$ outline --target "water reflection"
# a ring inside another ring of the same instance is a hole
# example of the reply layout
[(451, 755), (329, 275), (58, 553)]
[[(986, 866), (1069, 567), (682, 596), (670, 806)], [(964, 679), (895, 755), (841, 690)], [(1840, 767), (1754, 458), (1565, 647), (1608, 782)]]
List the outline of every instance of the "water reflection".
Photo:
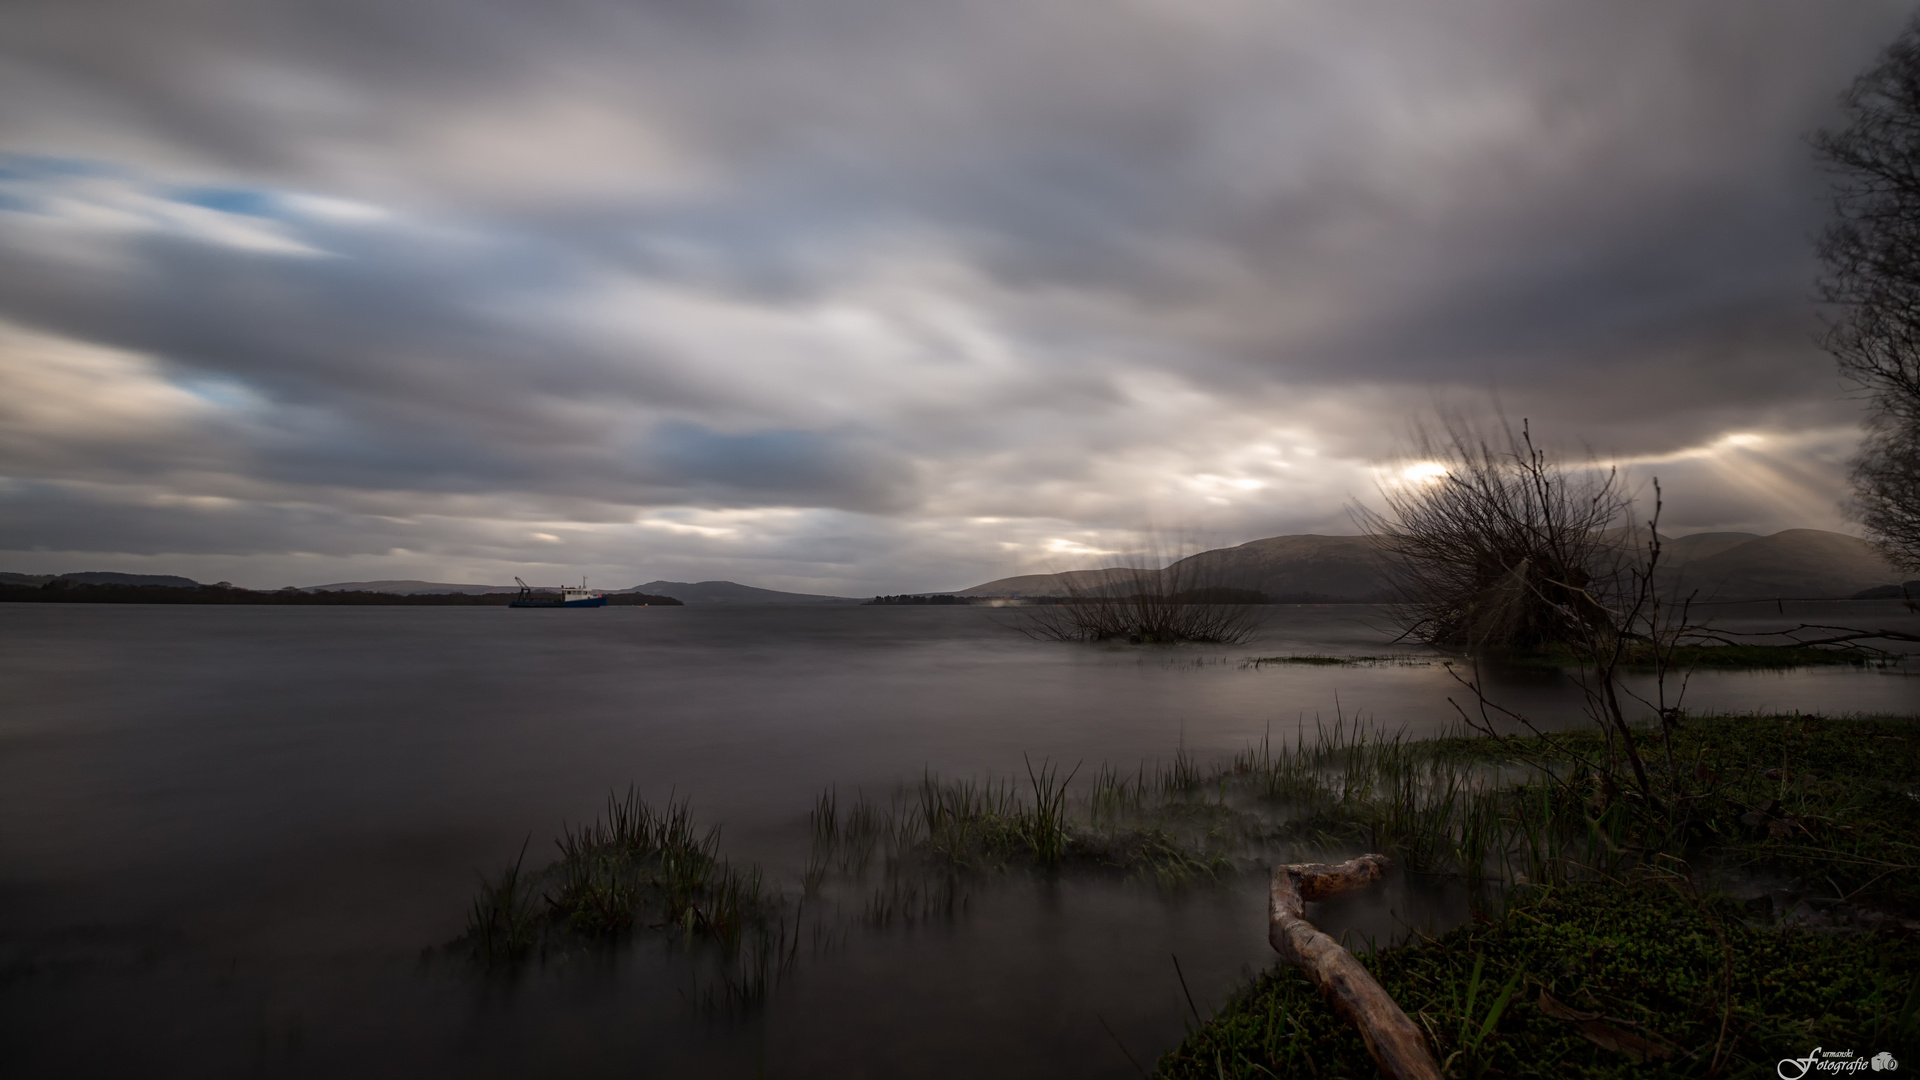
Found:
[[(701, 1010), (698, 965), (652, 936), (613, 959), (532, 970), (514, 983), (480, 982), (420, 950), (459, 934), (477, 869), (508, 862), (524, 840), (545, 851), (561, 822), (589, 818), (611, 788), (688, 796), (703, 820), (724, 824), (724, 848), (796, 883), (804, 870), (807, 807), (823, 788), (890, 794), (928, 771), (956, 777), (1016, 774), (1025, 756), (1069, 763), (1164, 761), (1178, 748), (1211, 762), (1260, 739), (1356, 715), (1419, 734), (1453, 725), (1459, 688), (1444, 666), (1324, 667), (1246, 665), (1261, 655), (1424, 653), (1394, 644), (1377, 609), (1281, 608), (1252, 644), (1229, 649), (1108, 648), (1035, 643), (1004, 628), (1008, 613), (964, 608), (496, 610), (252, 609), (0, 605), (0, 925), (0, 1027), (24, 1071), (98, 1071), (135, 1062), (184, 1075), (375, 1072), (740, 1074), (805, 1075), (1134, 1074), (1120, 1046), (1145, 1064), (1191, 1021), (1170, 957), (1176, 955), (1202, 1010), (1268, 960), (1258, 876), (1172, 894), (1140, 882), (1008, 878), (974, 884), (957, 917), (823, 941), (763, 1014), (728, 1020)], [(1687, 700), (1697, 710), (1913, 713), (1920, 694), (1904, 670), (1695, 674)], [(1417, 895), (1420, 882), (1331, 907), (1329, 927), (1376, 938), (1464, 915), (1464, 898)], [(1579, 722), (1577, 689), (1559, 672), (1488, 671), (1490, 693), (1545, 722)], [(1721, 612), (1728, 625), (1853, 621), (1920, 630), (1898, 603)]]

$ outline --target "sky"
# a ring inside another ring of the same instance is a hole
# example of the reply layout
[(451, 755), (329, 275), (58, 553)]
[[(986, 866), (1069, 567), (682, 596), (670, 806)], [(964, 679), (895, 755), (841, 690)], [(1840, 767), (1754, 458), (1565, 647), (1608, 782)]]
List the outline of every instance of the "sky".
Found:
[(1638, 491), (1660, 478), (1668, 532), (1850, 527), (1841, 505), (1862, 411), (1818, 346), (1813, 243), (1826, 219), (1826, 180), (1808, 147), (1848, 84), (1908, 23), (1912, 4), (1220, 0), (248, 0), (12, 1), (0, 47), (0, 570), (168, 572), (265, 588), (384, 578), (490, 583), (731, 579), (770, 588), (849, 595), (959, 589), (1007, 574), (1095, 565), (1169, 543), (1221, 545), (1295, 532), (1357, 532), (1349, 511), (1399, 475), (1411, 426), (1440, 409), (1505, 411), (1566, 454), (1619, 464)]

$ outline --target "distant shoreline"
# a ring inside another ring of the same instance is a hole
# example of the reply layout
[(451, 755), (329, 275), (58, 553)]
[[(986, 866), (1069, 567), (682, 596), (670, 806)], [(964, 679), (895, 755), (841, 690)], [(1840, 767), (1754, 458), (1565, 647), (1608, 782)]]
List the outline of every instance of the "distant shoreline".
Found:
[[(39, 586), (0, 586), (0, 602), (225, 605), (250, 606), (482, 606), (505, 607), (516, 598), (516, 593), (429, 593), (407, 594), (360, 591), (309, 591), (290, 589), (267, 592), (209, 585), (186, 587), (155, 585), (93, 585), (57, 581)], [(666, 596), (635, 593), (611, 593), (606, 596), (608, 606), (683, 606), (682, 601)]]

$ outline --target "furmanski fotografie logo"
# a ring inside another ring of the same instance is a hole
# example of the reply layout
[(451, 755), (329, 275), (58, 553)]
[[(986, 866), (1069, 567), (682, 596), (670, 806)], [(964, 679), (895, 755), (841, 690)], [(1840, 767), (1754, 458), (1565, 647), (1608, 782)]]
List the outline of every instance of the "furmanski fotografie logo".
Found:
[(1876, 1072), (1889, 1072), (1898, 1069), (1898, 1063), (1890, 1052), (1881, 1051), (1870, 1059), (1856, 1055), (1852, 1050), (1829, 1050), (1814, 1048), (1806, 1057), (1781, 1059), (1777, 1067), (1777, 1073), (1781, 1080), (1800, 1080), (1811, 1075), (1820, 1074), (1836, 1075), (1860, 1072), (1870, 1069)]

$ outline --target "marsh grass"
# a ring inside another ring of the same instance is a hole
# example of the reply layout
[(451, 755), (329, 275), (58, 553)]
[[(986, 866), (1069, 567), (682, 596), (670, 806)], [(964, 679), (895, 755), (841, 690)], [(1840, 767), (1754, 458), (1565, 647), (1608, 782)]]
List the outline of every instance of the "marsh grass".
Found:
[[(885, 924), (901, 910), (950, 911), (961, 905), (952, 884), (967, 875), (1023, 870), (1045, 873), (1075, 870), (1116, 871), (1175, 886), (1234, 873), (1235, 863), (1202, 832), (1174, 827), (1192, 806), (1167, 801), (1168, 792), (1186, 792), (1209, 775), (1188, 757), (1178, 754), (1172, 764), (1150, 772), (1144, 765), (1130, 775), (1105, 766), (1087, 776), (1077, 793), (1072, 785), (1083, 769), (1028, 759), (1023, 777), (947, 780), (927, 772), (911, 791), (880, 800), (862, 793), (845, 805), (834, 789), (818, 796), (811, 819), (813, 840), (806, 878), (809, 892), (817, 892), (831, 875), (857, 880), (870, 869), (880, 869), (885, 878), (865, 906), (868, 923)], [(938, 897), (930, 906), (920, 896)]]
[[(1639, 642), (1622, 645), (1619, 666), (1627, 670), (1652, 670), (1659, 666), (1675, 672), (1698, 670), (1788, 670), (1812, 667), (1844, 666), (1883, 669), (1904, 667), (1910, 662), (1910, 656), (1858, 645), (1838, 646), (1815, 646), (1788, 644), (1761, 644), (1716, 641), (1695, 643), (1681, 642), (1659, 650), (1652, 644)], [(1592, 656), (1572, 647), (1561, 646), (1503, 655), (1500, 662), (1511, 666), (1575, 668), (1592, 665)], [(1708, 631), (1699, 631), (1692, 636), (1709, 637)]]
[(487, 958), (511, 962), (523, 958), (537, 941), (539, 929), (539, 909), (523, 871), (525, 843), (514, 864), (505, 868), (492, 879), (482, 877), (479, 893), (470, 906), (468, 935), (476, 951)]
[[(1840, 647), (1727, 642), (1723, 643), (1680, 643), (1656, 653), (1651, 645), (1635, 644), (1624, 647), (1619, 665), (1624, 670), (1650, 670), (1659, 665), (1675, 671), (1712, 670), (1790, 670), (1811, 667), (1845, 666), (1880, 669), (1901, 668), (1911, 663), (1911, 656), (1855, 645)], [(1300, 654), (1246, 658), (1239, 666), (1256, 669), (1269, 666), (1345, 667), (1429, 667), (1448, 662), (1444, 657), (1405, 654), (1357, 655)], [(1570, 647), (1558, 646), (1500, 654), (1499, 664), (1510, 667), (1576, 668), (1590, 665), (1592, 658)]]
[[(1545, 918), (1537, 906), (1514, 915), (1511, 896), (1590, 895), (1673, 865), (1691, 866), (1684, 885), (1731, 872), (1792, 890), (1791, 919), (1849, 925), (1920, 909), (1920, 729), (1909, 723), (1793, 717), (1676, 718), (1642, 734), (1656, 782), (1670, 774), (1693, 792), (1677, 815), (1649, 815), (1602, 773), (1581, 771), (1606, 734), (1587, 730), (1503, 739), (1456, 735), (1423, 739), (1338, 717), (1277, 740), (1271, 734), (1220, 763), (1203, 762), (1183, 746), (1163, 762), (1124, 768), (1028, 760), (1016, 776), (952, 779), (931, 774), (885, 794), (823, 790), (809, 812), (810, 850), (795, 898), (758, 868), (726, 859), (717, 829), (700, 827), (684, 799), (651, 805), (632, 791), (610, 797), (595, 820), (563, 829), (550, 864), (531, 870), (524, 845), (516, 863), (481, 881), (460, 945), (488, 968), (514, 970), (527, 961), (614, 947), (644, 932), (681, 942), (715, 973), (703, 997), (717, 1008), (761, 1002), (794, 963), (803, 939), (951, 920), (969, 910), (972, 889), (993, 878), (1085, 874), (1134, 879), (1164, 890), (1194, 889), (1283, 863), (1381, 850), (1408, 872), (1466, 883), (1477, 919)], [(1485, 964), (1447, 950), (1431, 956), (1423, 1017), (1459, 1075), (1508, 1069), (1510, 1032), (1529, 1029), (1538, 985), (1569, 986), (1527, 960), (1520, 990), (1502, 993), (1517, 976), (1508, 953), (1475, 945)], [(1251, 1075), (1328, 1060), (1325, 1008), (1291, 990), (1235, 1007), (1233, 1043), (1202, 1029), (1191, 1046), (1212, 1047), (1207, 1075)], [(1549, 773), (1539, 755), (1560, 754)]]
[(1490, 759), (1470, 739), (1410, 740), (1402, 733), (1384, 733), (1344, 719), (1300, 732), (1290, 745), (1266, 738), (1219, 765), (1205, 765), (1183, 747), (1165, 762), (1124, 771), (1106, 763), (1091, 769), (1028, 761), (1023, 777), (947, 780), (926, 773), (913, 791), (879, 799), (862, 793), (846, 803), (834, 789), (820, 794), (811, 815), (813, 846), (805, 882), (810, 896), (832, 876), (853, 880), (876, 868), (885, 875), (876, 910), (888, 910), (915, 894), (894, 879), (1016, 870), (1116, 872), (1172, 888), (1219, 880), (1304, 853), (1384, 851), (1415, 872), (1459, 876), (1472, 886), (1571, 881), (1618, 864), (1621, 850), (1605, 821), (1592, 820), (1520, 762)]
[[(1220, 765), (1206, 765), (1183, 747), (1163, 763), (1126, 770), (1029, 760), (1020, 776), (949, 780), (926, 772), (914, 786), (882, 796), (824, 790), (810, 808), (810, 852), (800, 882), (800, 898), (827, 898), (872, 927), (948, 916), (966, 906), (966, 880), (981, 873), (1113, 872), (1174, 889), (1214, 881), (1305, 853), (1384, 851), (1413, 872), (1457, 876), (1474, 886), (1568, 882), (1617, 867), (1636, 853), (1608, 812), (1569, 798), (1576, 786), (1543, 784), (1524, 764), (1489, 758), (1485, 741), (1454, 738), (1418, 741), (1341, 719), (1278, 743), (1268, 736)], [(720, 855), (719, 830), (700, 828), (684, 798), (653, 806), (632, 790), (610, 796), (595, 820), (562, 828), (554, 861), (534, 872), (521, 859), (481, 884), (463, 941), (487, 965), (518, 964), (532, 955), (621, 941), (641, 930), (665, 931), (759, 963), (798, 940), (797, 908), (758, 866), (738, 866)]]
[(489, 968), (515, 968), (536, 955), (547, 957), (619, 943), (641, 927), (670, 933), (691, 946), (708, 946), (719, 983), (705, 994), (714, 1004), (749, 1004), (760, 1000), (793, 960), (801, 934), (799, 909), (767, 882), (758, 866), (738, 867), (718, 855), (719, 831), (699, 829), (685, 799), (654, 807), (630, 788), (624, 796), (609, 794), (603, 813), (591, 822), (562, 828), (556, 860), (536, 872), (525, 869), (525, 846), (515, 864), (483, 883), (471, 906), (468, 927), (460, 942), (476, 961)]
[[(1735, 903), (1700, 892), (1685, 875), (1640, 872), (1621, 880), (1517, 890), (1503, 918), (1466, 925), (1412, 946), (1360, 954), (1363, 963), (1427, 1034), (1451, 1076), (1774, 1076), (1777, 1061), (1824, 1045), (1871, 1053), (1920, 1045), (1920, 938), (1816, 933), (1755, 923)], [(1377, 1075), (1357, 1034), (1298, 970), (1277, 966), (1255, 980), (1159, 1061), (1156, 1076), (1186, 1080), (1307, 1075), (1325, 1080)]]
[[(1821, 895), (1852, 902), (1920, 900), (1920, 801), (1909, 779), (1920, 772), (1920, 739), (1906, 726), (1802, 718), (1691, 718), (1682, 729), (1646, 731), (1654, 771), (1683, 777), (1698, 794), (1680, 818), (1649, 816), (1632, 797), (1579, 765), (1603, 733), (1560, 732), (1535, 747), (1459, 734), (1419, 740), (1342, 718), (1300, 729), (1288, 742), (1266, 737), (1216, 767), (1204, 764), (1183, 748), (1156, 766), (1079, 768), (1032, 761), (1020, 777), (947, 780), (926, 773), (914, 789), (879, 800), (862, 794), (846, 806), (830, 791), (816, 802), (813, 866), (858, 874), (873, 866), (887, 874), (885, 910), (909, 906), (916, 893), (893, 878), (953, 879), (978, 872), (1115, 872), (1176, 889), (1283, 862), (1380, 850), (1410, 872), (1459, 880), (1473, 890), (1476, 906), (1491, 908), (1514, 885), (1565, 886), (1619, 877), (1668, 856), (1710, 860), (1716, 866), (1819, 882)], [(1542, 771), (1533, 751), (1566, 753), (1555, 772)], [(1779, 759), (1788, 767), (1771, 773), (1755, 764)]]
[(1145, 556), (1148, 562), (1163, 563), (1163, 569), (1116, 567), (1063, 575), (1057, 579), (1066, 593), (1059, 602), (1024, 608), (1014, 627), (1032, 637), (1049, 640), (1164, 645), (1184, 643), (1232, 644), (1247, 641), (1271, 613), (1265, 594), (1232, 586), (1220, 577), (1217, 565), (1204, 558), (1167, 558), (1165, 553)]

